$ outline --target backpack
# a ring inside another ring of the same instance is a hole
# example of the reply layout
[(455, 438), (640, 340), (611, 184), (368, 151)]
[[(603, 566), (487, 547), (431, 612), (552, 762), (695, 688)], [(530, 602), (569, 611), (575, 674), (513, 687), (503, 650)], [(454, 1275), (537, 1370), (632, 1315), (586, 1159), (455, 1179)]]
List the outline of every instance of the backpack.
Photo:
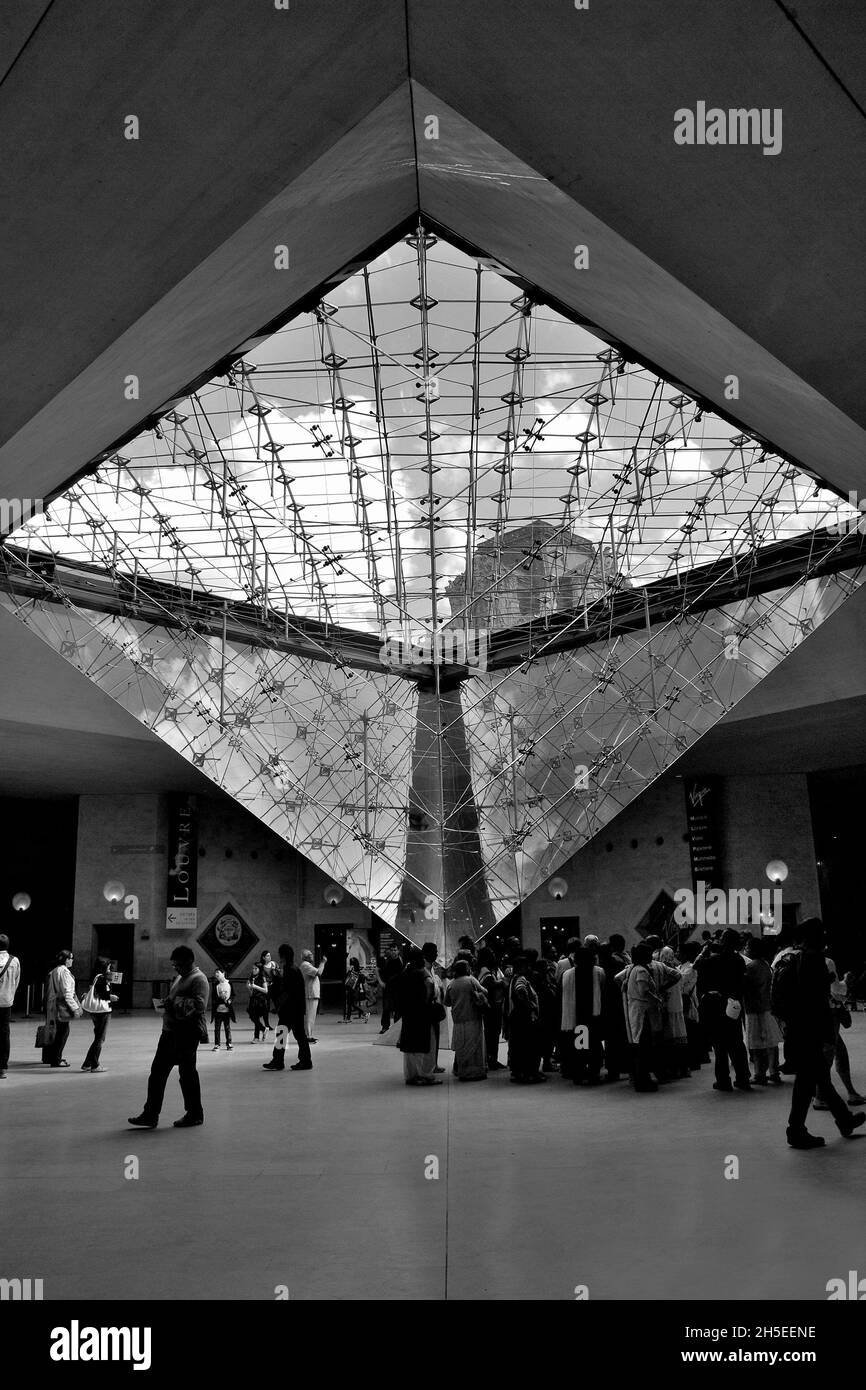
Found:
[(784, 1022), (791, 1022), (800, 1012), (800, 999), (799, 982), (801, 954), (798, 950), (783, 956), (776, 964), (772, 973), (770, 1007), (773, 1015)]

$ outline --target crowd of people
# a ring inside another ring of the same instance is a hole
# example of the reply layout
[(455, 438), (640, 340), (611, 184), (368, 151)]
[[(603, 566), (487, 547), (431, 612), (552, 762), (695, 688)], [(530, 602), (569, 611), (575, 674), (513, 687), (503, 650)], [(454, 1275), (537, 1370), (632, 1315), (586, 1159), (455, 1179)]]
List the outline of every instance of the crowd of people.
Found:
[[(501, 951), (463, 936), (453, 962), (441, 964), (435, 943), (390, 948), (378, 961), (374, 993), (381, 992), (381, 1029), (402, 1051), (405, 1084), (416, 1088), (442, 1084), (441, 1031), (450, 1010), (453, 1073), (460, 1082), (485, 1081), (491, 1072), (507, 1070), (514, 1085), (540, 1085), (556, 1075), (577, 1087), (629, 1081), (636, 1092), (648, 1093), (693, 1076), (712, 1061), (715, 1091), (730, 1092), (782, 1085), (786, 1076), (794, 1078), (787, 1132), (788, 1144), (801, 1150), (824, 1145), (806, 1126), (810, 1107), (830, 1112), (841, 1134), (849, 1137), (866, 1122), (866, 1099), (855, 1089), (843, 1030), (851, 1026), (852, 978), (839, 979), (819, 919), (810, 919), (794, 930), (790, 941), (727, 929), (703, 933), (701, 941), (647, 937), (628, 950), (622, 936), (572, 938), (561, 955), (524, 948), (510, 937)], [(234, 993), (232, 983), (220, 969), (209, 982), (188, 946), (179, 946), (170, 957), (176, 974), (164, 1000), (154, 1001), (163, 1019), (143, 1109), (129, 1124), (156, 1127), (168, 1077), (176, 1065), (186, 1109), (179, 1128), (204, 1123), (195, 1053), (208, 1038), (207, 1007), (214, 1030), (213, 1050), (233, 1049)], [(273, 1011), (278, 1019), (273, 1052), (263, 1071), (285, 1071), (288, 1036), (297, 1042), (298, 1058), (291, 1071), (310, 1071), (325, 959), (317, 965), (309, 949), (296, 966), (293, 947), (281, 945), (276, 960), (264, 950), (250, 975), (248, 1012), (253, 1024), (253, 1043), (268, 1041)], [(45, 984), (45, 1017), (37, 1038), (45, 1065), (63, 1069), (72, 1021), (88, 1016), (94, 1030), (80, 1070), (98, 1074), (115, 996), (112, 992), (113, 962), (97, 959), (89, 988), (79, 1000), (69, 950), (60, 951)], [(5, 936), (0, 936), (0, 1079), (7, 1077), (11, 1010), (21, 971)], [(366, 1019), (370, 1000), (358, 961), (348, 964), (344, 1021), (358, 1008)], [(832, 1082), (831, 1065), (845, 1089), (844, 1099)], [(508, 1061), (499, 1060), (503, 1041)]]
[[(866, 1103), (853, 1084), (843, 1029), (850, 1026), (851, 980), (840, 980), (826, 949), (823, 925), (811, 918), (796, 929), (789, 943), (729, 928), (703, 934), (702, 940), (668, 943), (650, 935), (627, 951), (623, 937), (572, 939), (561, 956), (524, 949), (516, 938), (508, 939), (501, 955), (464, 937), (449, 969), (440, 968), (433, 943), (379, 963), (385, 991), (381, 1030), (391, 1029), (393, 1015), (402, 1023), (399, 1040), (407, 1086), (438, 1085), (440, 1027), (451, 1007), (454, 1075), (462, 1082), (479, 1081), (498, 1068), (501, 1039), (507, 1043), (507, 1065), (513, 1084), (534, 1085), (556, 1076), (579, 1087), (629, 1080), (636, 1092), (657, 1092), (661, 1086), (691, 1077), (712, 1061), (715, 1090), (722, 1093), (782, 1085), (786, 1075), (794, 1078), (786, 1141), (794, 1148), (816, 1148), (825, 1142), (807, 1130), (808, 1107), (830, 1111), (841, 1134), (848, 1138), (866, 1122), (866, 1114), (852, 1108)], [(831, 1064), (846, 1090), (845, 1100), (832, 1084)]]

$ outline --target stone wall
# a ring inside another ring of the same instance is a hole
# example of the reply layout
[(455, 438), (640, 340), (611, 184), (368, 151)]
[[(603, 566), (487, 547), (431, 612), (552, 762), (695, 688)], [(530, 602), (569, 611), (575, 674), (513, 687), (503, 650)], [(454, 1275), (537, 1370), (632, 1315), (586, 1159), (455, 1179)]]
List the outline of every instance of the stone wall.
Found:
[[(116, 879), (139, 898), (140, 918), (130, 925), (134, 941), (135, 1007), (150, 1007), (152, 982), (170, 978), (170, 953), (178, 944), (189, 944), (209, 975), (215, 964), (197, 944), (197, 937), (228, 902), (235, 907), (259, 940), (231, 975), (245, 980), (258, 953), (287, 941), (298, 953), (314, 945), (314, 926), (349, 923), (365, 934), (370, 930), (371, 912), (347, 893), (339, 907), (328, 906), (323, 897), (329, 878), (246, 812), (223, 797), (198, 797), (198, 926), (193, 930), (166, 929), (168, 802), (166, 796), (86, 796), (80, 797), (73, 942), (77, 979), (84, 981), (93, 963), (93, 925), (124, 922), (124, 904), (110, 905), (102, 894), (106, 880)], [(240, 1005), (246, 1005), (246, 990), (238, 990)]]
[[(105, 881), (118, 878), (139, 900), (141, 918), (130, 926), (135, 944), (135, 1007), (149, 1007), (152, 981), (170, 977), (169, 953), (179, 943), (191, 944), (209, 974), (214, 966), (195, 941), (208, 924), (230, 901), (259, 939), (232, 975), (244, 980), (257, 953), (286, 941), (299, 951), (314, 944), (314, 927), (346, 923), (369, 935), (371, 913), (347, 893), (339, 906), (327, 906), (323, 893), (330, 879), (239, 807), (219, 796), (199, 798), (199, 927), (189, 931), (167, 930), (165, 920), (168, 822), (166, 797), (121, 795), (80, 797), (73, 942), (78, 979), (85, 980), (92, 964), (94, 923), (123, 923), (123, 904), (111, 905), (102, 897)], [(660, 780), (556, 873), (570, 885), (566, 897), (557, 903), (544, 885), (525, 901), (522, 915), (524, 944), (539, 947), (542, 917), (579, 918), (581, 936), (592, 932), (604, 939), (616, 930), (633, 942), (637, 924), (660, 893), (692, 886), (682, 781), (671, 774)], [(798, 903), (800, 918), (820, 911), (807, 784), (805, 775), (724, 778), (722, 844), (726, 887), (769, 888), (764, 869), (769, 859), (782, 858), (790, 867), (783, 900)], [(238, 989), (239, 1003), (245, 1005), (246, 992)]]
[(522, 916), (524, 945), (540, 947), (540, 918), (574, 914), (580, 917), (580, 935), (594, 934), (605, 940), (612, 932), (621, 932), (629, 942), (635, 939), (634, 927), (662, 890), (672, 895), (677, 887), (691, 885), (689, 848), (683, 837), (686, 831), (685, 805), (682, 785), (678, 780), (666, 779), (655, 784), (605, 828), (591, 843), (565, 863), (556, 876), (564, 878), (570, 887), (565, 898), (557, 904), (544, 885), (525, 901)]
[[(647, 790), (588, 845), (556, 872), (569, 883), (568, 895), (558, 904), (544, 886), (525, 900), (522, 917), (524, 944), (539, 948), (541, 918), (559, 915), (579, 915), (581, 937), (592, 932), (603, 939), (618, 930), (630, 941), (637, 939), (634, 928), (660, 892), (692, 887), (683, 785), (679, 777), (670, 773)], [(790, 775), (723, 778), (722, 785), (722, 857), (725, 888), (771, 889), (764, 869), (771, 859), (782, 859), (791, 871), (783, 889), (783, 902), (798, 904), (799, 920), (820, 912), (819, 893), (806, 775)]]
[(783, 903), (798, 904), (798, 920), (821, 913), (819, 890), (807, 779), (806, 774), (739, 776), (722, 779), (723, 858), (728, 867), (728, 885), (732, 887), (770, 888), (765, 869), (770, 860), (781, 859), (788, 865), (789, 876), (782, 887)]

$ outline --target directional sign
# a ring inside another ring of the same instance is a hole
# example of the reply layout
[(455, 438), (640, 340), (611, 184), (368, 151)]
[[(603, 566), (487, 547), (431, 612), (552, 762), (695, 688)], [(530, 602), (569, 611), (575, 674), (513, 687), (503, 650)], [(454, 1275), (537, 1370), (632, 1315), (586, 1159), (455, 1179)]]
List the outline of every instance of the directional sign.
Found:
[(178, 930), (193, 930), (197, 928), (197, 908), (190, 908), (168, 907), (166, 911), (166, 928)]

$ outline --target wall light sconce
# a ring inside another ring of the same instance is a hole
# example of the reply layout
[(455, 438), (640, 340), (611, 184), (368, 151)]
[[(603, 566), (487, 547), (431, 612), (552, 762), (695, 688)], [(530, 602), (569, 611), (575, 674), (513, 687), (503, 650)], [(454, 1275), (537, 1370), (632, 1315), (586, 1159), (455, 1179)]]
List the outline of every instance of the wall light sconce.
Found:
[(551, 897), (558, 901), (567, 895), (569, 887), (568, 883), (563, 877), (556, 877), (549, 882), (548, 891)]
[(12, 906), (15, 911), (25, 911), (29, 909), (31, 905), (31, 900), (30, 895), (25, 892), (17, 892), (12, 899)]
[(105, 899), (110, 903), (115, 904), (121, 902), (125, 895), (125, 887), (122, 882), (115, 880), (110, 880), (105, 883), (102, 891)]

